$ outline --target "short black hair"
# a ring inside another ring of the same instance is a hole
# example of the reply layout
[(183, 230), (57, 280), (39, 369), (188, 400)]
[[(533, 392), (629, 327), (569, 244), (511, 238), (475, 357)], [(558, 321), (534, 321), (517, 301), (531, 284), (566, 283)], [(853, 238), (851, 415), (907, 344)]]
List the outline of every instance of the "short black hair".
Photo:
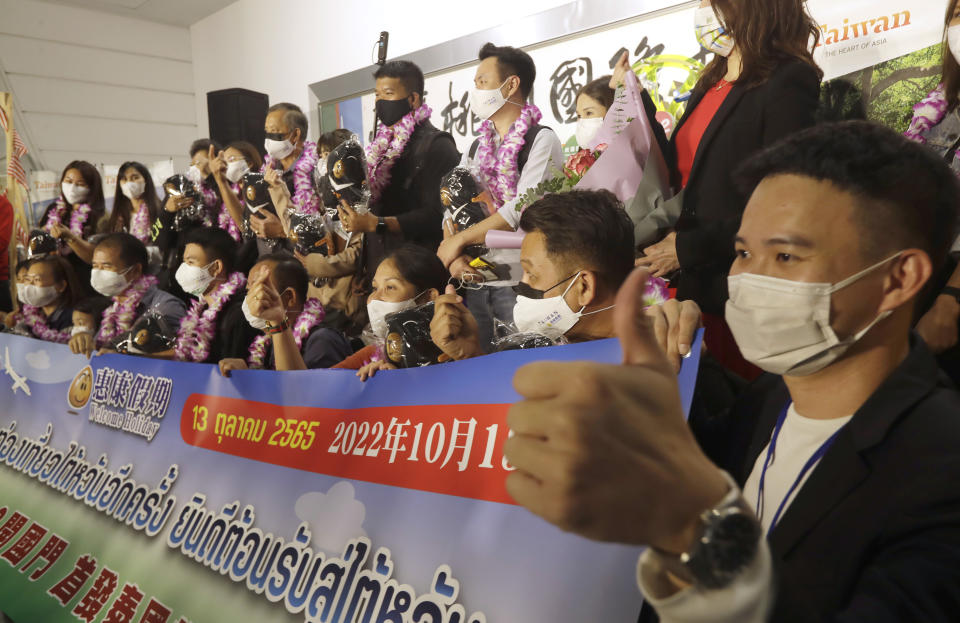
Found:
[(301, 303), (305, 303), (307, 299), (309, 280), (307, 271), (303, 264), (291, 254), (282, 252), (277, 252), (264, 255), (257, 259), (258, 264), (267, 261), (274, 263), (273, 276), (277, 291), (281, 293), (289, 288), (293, 289)]
[(863, 121), (849, 121), (840, 123), (822, 124), (796, 134), (755, 155), (735, 173), (742, 191), (750, 195), (765, 178), (780, 175), (795, 175), (828, 182), (857, 199), (856, 221), (858, 225), (861, 250), (868, 260), (878, 260), (904, 248), (920, 248), (929, 255), (936, 270), (941, 266), (955, 238), (958, 224), (958, 182), (950, 167), (931, 150), (875, 123)]
[(593, 270), (597, 272), (600, 283), (610, 291), (616, 292), (634, 268), (634, 226), (619, 200), (608, 190), (574, 190), (564, 193), (548, 194), (528, 207), (521, 216), (519, 228), (527, 233), (538, 232), (544, 236), (547, 253), (557, 258), (571, 270)]
[(430, 289), (435, 289), (442, 295), (451, 276), (436, 253), (421, 246), (410, 243), (406, 243), (387, 256), (383, 261), (391, 260), (403, 278), (415, 286), (417, 294)]
[(536, 76), (536, 66), (531, 56), (522, 50), (508, 46), (497, 46), (489, 42), (482, 46), (477, 56), (481, 62), (490, 57), (496, 57), (501, 82), (513, 75), (518, 76), (520, 83), (520, 92), (524, 100), (528, 99), (532, 91)]
[(236, 256), (236, 243), (229, 233), (219, 227), (199, 227), (190, 231), (186, 237), (184, 244), (196, 244), (203, 248), (209, 262), (219, 260), (223, 263), (225, 277), (234, 271)]
[(189, 154), (191, 158), (198, 152), (202, 151), (205, 153), (209, 152), (210, 146), (213, 146), (216, 153), (221, 152), (221, 147), (219, 143), (209, 138), (202, 138), (193, 141), (190, 147)]
[(268, 115), (279, 110), (284, 112), (283, 120), (285, 124), (290, 131), (296, 129), (300, 129), (300, 140), (307, 141), (308, 119), (299, 106), (288, 102), (280, 102), (269, 107), (267, 113)]
[(339, 128), (332, 131), (321, 134), (317, 142), (317, 152), (318, 154), (324, 151), (332, 151), (341, 144), (345, 142), (354, 136), (353, 132), (344, 128)]
[(82, 299), (73, 307), (73, 311), (84, 313), (90, 315), (94, 318), (94, 332), (99, 330), (103, 312), (114, 302), (110, 297), (99, 296), (89, 296)]
[(422, 70), (415, 64), (409, 61), (402, 60), (388, 61), (374, 73), (374, 79), (385, 78), (392, 78), (400, 80), (408, 94), (419, 93), (423, 98), (424, 92), (424, 76)]
[(124, 232), (119, 232), (106, 235), (96, 244), (96, 248), (103, 247), (112, 248), (118, 251), (119, 257), (126, 267), (130, 267), (136, 264), (140, 265), (143, 274), (147, 274), (149, 262), (147, 250), (143, 242), (131, 234)]

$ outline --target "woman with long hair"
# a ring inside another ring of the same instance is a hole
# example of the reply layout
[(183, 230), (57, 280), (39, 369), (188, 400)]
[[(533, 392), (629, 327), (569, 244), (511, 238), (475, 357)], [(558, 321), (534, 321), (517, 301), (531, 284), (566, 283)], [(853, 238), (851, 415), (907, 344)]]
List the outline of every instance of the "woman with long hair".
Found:
[[(960, 0), (950, 0), (945, 18), (942, 82), (922, 101), (915, 106), (913, 119), (905, 135), (911, 139), (925, 144), (945, 160), (960, 176), (960, 82)], [(960, 246), (960, 237), (954, 243), (951, 263), (941, 268), (940, 276), (931, 292), (931, 300), (920, 309), (921, 315), (916, 327), (917, 332), (937, 355), (941, 366), (955, 381), (960, 382), (960, 343), (957, 338), (960, 331), (960, 267), (956, 261)]]
[(99, 226), (100, 233), (114, 233), (124, 231), (130, 233), (146, 244), (150, 245), (152, 225), (159, 215), (161, 207), (152, 177), (148, 169), (142, 163), (130, 161), (121, 165), (118, 171), (113, 210), (109, 216)]
[(48, 231), (67, 245), (66, 257), (73, 268), (82, 287), (89, 292), (87, 285), (91, 269), (86, 240), (96, 233), (96, 229), (105, 212), (105, 204), (101, 175), (95, 166), (88, 162), (76, 160), (69, 163), (63, 170), (60, 182), (61, 195), (47, 207), (41, 219), (42, 228)]
[(708, 349), (729, 368), (749, 377), (758, 373), (743, 360), (723, 319), (729, 268), (734, 258), (734, 240), (748, 197), (735, 185), (734, 172), (738, 165), (753, 154), (787, 136), (814, 124), (822, 72), (811, 55), (820, 38), (820, 28), (806, 10), (805, 0), (702, 0), (696, 12), (696, 33), (702, 46), (716, 55), (701, 74), (684, 113), (672, 135), (666, 156), (673, 172), (673, 185), (683, 193), (677, 200), (681, 207), (673, 231), (660, 241), (646, 248), (638, 264), (648, 266), (656, 277), (680, 272), (675, 280), (679, 298), (695, 300), (703, 309)]

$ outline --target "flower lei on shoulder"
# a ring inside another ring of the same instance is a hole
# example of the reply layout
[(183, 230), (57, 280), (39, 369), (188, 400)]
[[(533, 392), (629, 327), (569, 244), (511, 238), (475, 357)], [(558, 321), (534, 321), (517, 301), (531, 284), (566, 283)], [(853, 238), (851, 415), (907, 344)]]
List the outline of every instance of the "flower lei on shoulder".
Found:
[(71, 331), (58, 331), (49, 327), (46, 316), (40, 308), (28, 305), (22, 305), (21, 312), (23, 321), (27, 326), (35, 337), (45, 341), (64, 344), (70, 340), (71, 336)]
[(940, 123), (946, 116), (949, 107), (943, 83), (942, 83), (913, 108), (914, 116), (904, 136), (922, 144), (926, 144), (925, 134)]
[(381, 125), (373, 141), (367, 148), (368, 180), (372, 201), (378, 200), (390, 181), (392, 168), (404, 151), (417, 126), (428, 120), (432, 114), (432, 109), (424, 104), (403, 117), (399, 122), (392, 126)]
[(150, 275), (143, 275), (125, 290), (126, 297), (122, 302), (114, 298), (114, 303), (103, 312), (100, 330), (97, 335), (97, 345), (104, 346), (131, 328), (135, 319), (135, 311), (146, 292), (157, 285), (157, 279)]
[(144, 243), (149, 243), (151, 239), (151, 223), (149, 209), (148, 205), (146, 201), (142, 201), (139, 209), (133, 215), (131, 219), (130, 233)]
[[(91, 212), (91, 208), (89, 204), (74, 204), (70, 217), (70, 231), (79, 237), (83, 238), (83, 229), (88, 219)], [(61, 225), (67, 206), (63, 198), (57, 198), (55, 209), (50, 212), (44, 227), (45, 230), (50, 231), (53, 225)]]
[[(292, 198), (296, 211), (312, 214), (318, 213), (320, 208), (320, 202), (313, 185), (313, 173), (318, 160), (316, 144), (305, 140), (301, 155), (293, 165), (294, 191)], [(267, 155), (264, 159), (263, 171), (272, 167), (275, 161), (271, 156)]]
[(236, 292), (246, 284), (246, 278), (240, 271), (231, 274), (227, 280), (219, 286), (212, 296), (214, 302), (204, 310), (207, 301), (202, 297), (198, 297), (193, 303), (186, 316), (182, 320), (177, 335), (174, 351), (177, 361), (196, 362), (204, 362), (210, 354), (210, 349), (216, 330), (216, 318), (225, 305)]
[[(303, 340), (308, 336), (313, 328), (325, 319), (325, 311), (319, 300), (311, 298), (307, 301), (292, 330), (297, 347), (302, 350)], [(267, 345), (272, 342), (270, 336), (263, 335), (256, 338), (250, 346), (247, 362), (249, 369), (263, 369), (266, 359)]]
[[(218, 226), (229, 233), (232, 238), (238, 242), (242, 242), (242, 233), (234, 220), (225, 202), (222, 202), (218, 216)], [(240, 197), (240, 183), (231, 185), (231, 189), (236, 196)]]
[(490, 190), (499, 207), (516, 197), (520, 174), (518, 170), (518, 157), (525, 144), (525, 137), (528, 131), (542, 119), (542, 113), (535, 105), (527, 104), (522, 109), (520, 117), (516, 120), (498, 148), (496, 144), (497, 131), (492, 121), (486, 119), (480, 127), (479, 145), (474, 158), (478, 165), (478, 171), (482, 180)]

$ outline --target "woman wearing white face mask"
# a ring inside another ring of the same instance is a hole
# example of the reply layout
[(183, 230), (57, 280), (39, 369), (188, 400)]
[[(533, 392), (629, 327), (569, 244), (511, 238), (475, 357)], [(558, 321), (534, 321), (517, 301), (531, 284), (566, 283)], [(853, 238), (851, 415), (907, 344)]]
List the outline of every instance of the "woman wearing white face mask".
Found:
[(57, 343), (67, 343), (71, 336), (73, 306), (79, 301), (79, 287), (75, 273), (67, 260), (58, 256), (47, 256), (31, 261), (22, 283), (22, 305), (20, 311), (16, 313), (16, 324), (23, 329), (24, 333), (36, 338)]
[(237, 141), (232, 143), (212, 160), (209, 165), (213, 178), (219, 189), (223, 202), (216, 218), (216, 225), (228, 232), (235, 241), (239, 242), (243, 241), (243, 232), (247, 231), (249, 214), (245, 210), (240, 194), (240, 183), (243, 176), (250, 171), (259, 171), (262, 166), (262, 159), (254, 146), (246, 141)]
[(40, 221), (43, 228), (68, 245), (67, 258), (76, 272), (79, 280), (84, 284), (88, 282), (90, 273), (88, 248), (82, 243), (96, 233), (96, 227), (105, 213), (105, 204), (101, 177), (96, 167), (88, 162), (80, 161), (73, 161), (66, 166), (61, 177), (60, 196), (45, 211)]
[(672, 135), (666, 157), (672, 172), (675, 189), (684, 193), (675, 203), (680, 213), (669, 215), (667, 221), (675, 223), (673, 231), (660, 240), (637, 240), (645, 255), (637, 263), (650, 268), (654, 277), (679, 273), (674, 281), (679, 299), (692, 299), (703, 309), (708, 349), (726, 366), (746, 376), (759, 373), (742, 359), (722, 316), (727, 295), (726, 278), (734, 256), (734, 238), (748, 198), (734, 182), (734, 170), (747, 158), (783, 138), (813, 124), (819, 101), (819, 84), (822, 73), (811, 56), (821, 34), (819, 26), (807, 13), (805, 0), (702, 0), (697, 10), (694, 27), (701, 46), (716, 55), (703, 72)]
[(395, 368), (385, 358), (382, 348), (387, 334), (387, 315), (425, 304), (436, 299), (446, 286), (450, 276), (436, 255), (416, 245), (406, 244), (387, 256), (378, 266), (372, 281), (372, 290), (367, 299), (367, 312), (371, 323), (364, 337), (374, 341), (333, 367), (358, 370), (357, 375), (363, 380), (373, 376), (378, 370)]
[[(960, 132), (960, 0), (950, 0), (945, 18), (944, 53), (941, 84), (914, 108), (914, 117), (905, 135), (912, 140), (925, 144), (950, 164), (954, 171), (960, 176), (960, 142), (956, 139)], [(960, 343), (957, 338), (960, 333), (960, 263), (950, 275), (935, 280), (938, 286), (933, 302), (924, 302), (916, 329), (927, 344), (937, 355), (941, 366), (956, 382), (960, 382)], [(954, 260), (960, 251), (960, 237), (953, 244)], [(948, 266), (942, 273), (950, 271)]]
[(13, 311), (3, 314), (4, 325), (8, 328), (13, 328), (16, 324), (18, 320), (18, 311), (24, 304), (24, 294), (28, 272), (29, 270), (30, 260), (26, 260), (18, 263), (16, 267), (16, 304)]
[(160, 212), (161, 208), (152, 177), (148, 169), (140, 162), (126, 162), (119, 167), (113, 212), (100, 227), (100, 233), (112, 233), (123, 231), (130, 233), (146, 244), (150, 244), (152, 227)]

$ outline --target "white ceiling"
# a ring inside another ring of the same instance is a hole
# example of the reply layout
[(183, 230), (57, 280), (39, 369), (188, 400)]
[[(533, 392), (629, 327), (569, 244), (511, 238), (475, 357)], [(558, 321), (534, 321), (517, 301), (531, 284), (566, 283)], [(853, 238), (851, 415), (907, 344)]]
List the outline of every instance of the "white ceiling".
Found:
[(148, 21), (162, 23), (184, 27), (188, 27), (206, 17), (233, 3), (236, 0), (43, 0), (52, 3), (100, 11)]

